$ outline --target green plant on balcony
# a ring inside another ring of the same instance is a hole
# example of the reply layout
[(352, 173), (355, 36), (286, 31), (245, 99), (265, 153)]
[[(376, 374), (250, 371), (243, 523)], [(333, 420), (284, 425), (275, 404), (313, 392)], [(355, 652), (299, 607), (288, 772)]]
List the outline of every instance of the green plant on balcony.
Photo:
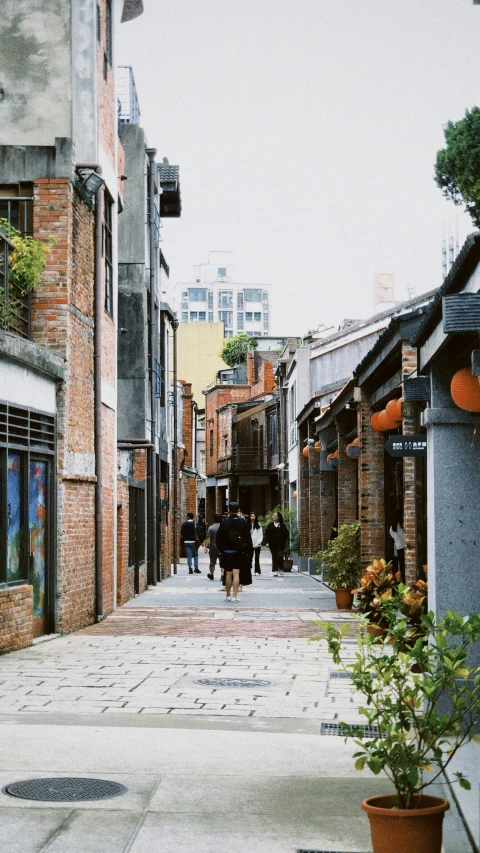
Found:
[(4, 329), (17, 320), (23, 309), (22, 300), (27, 294), (39, 289), (42, 273), (46, 266), (46, 260), (51, 251), (51, 247), (56, 241), (54, 236), (50, 235), (47, 242), (42, 241), (29, 236), (24, 236), (5, 219), (0, 217), (0, 229), (8, 240), (10, 244), (8, 271), (8, 294), (4, 293), (0, 303), (0, 325)]

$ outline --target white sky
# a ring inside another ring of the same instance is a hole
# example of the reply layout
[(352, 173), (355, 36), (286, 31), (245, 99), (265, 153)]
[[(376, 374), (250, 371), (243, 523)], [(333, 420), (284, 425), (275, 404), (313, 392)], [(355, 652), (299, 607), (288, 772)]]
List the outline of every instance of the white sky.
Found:
[(218, 266), (231, 266), (245, 281), (273, 283), (271, 334), (301, 334), (321, 322), (337, 324), (342, 318), (370, 316), (374, 270), (395, 273), (397, 299), (406, 298), (409, 284), (420, 294), (441, 284), (441, 222), (457, 210), (465, 233), (472, 230), (470, 219), (444, 200), (432, 178), (436, 152), (444, 143), (442, 124), (462, 117), (465, 110), (480, 102), (480, 9), (469, 0), (144, 0), (145, 12), (139, 19), (117, 28), (117, 63), (133, 66), (141, 110), (141, 122), (158, 154), (179, 165), (183, 208), (180, 220), (165, 221), (162, 233), (164, 252), (171, 268), (171, 283), (194, 278), (194, 265), (206, 262), (209, 250), (232, 249), (235, 255), (217, 255)]

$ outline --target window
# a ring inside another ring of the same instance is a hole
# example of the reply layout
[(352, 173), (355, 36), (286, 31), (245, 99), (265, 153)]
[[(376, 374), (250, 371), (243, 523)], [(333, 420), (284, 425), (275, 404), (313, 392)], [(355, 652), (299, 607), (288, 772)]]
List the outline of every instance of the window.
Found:
[(268, 307), (269, 297), (269, 295), (267, 291), (263, 291), (263, 307), (266, 308)]
[(244, 317), (243, 313), (237, 313), (237, 326), (238, 330), (243, 330), (244, 324)]
[(182, 292), (182, 298), (188, 298), (188, 292)]
[(213, 311), (209, 311), (208, 314), (208, 321), (209, 323), (213, 323), (214, 322), (213, 315)]
[(220, 267), (219, 269), (218, 267), (218, 277), (226, 277), (227, 271), (228, 270), (224, 267)]
[(33, 184), (21, 183), (0, 185), (0, 218), (6, 218), (9, 224), (21, 232), (22, 236), (33, 236)]
[(204, 311), (200, 311), (199, 314), (199, 322), (206, 322), (206, 312)]
[(260, 322), (261, 320), (261, 313), (259, 312), (254, 312), (254, 321), (256, 322)]
[(262, 332), (257, 330), (252, 334), (256, 337), (260, 337), (262, 336)]
[(186, 299), (182, 297), (181, 306), (182, 309), (188, 309), (188, 298)]
[(213, 429), (210, 429), (209, 434), (209, 452), (210, 456), (213, 456), (214, 452), (214, 434)]
[(190, 301), (195, 302), (207, 302), (207, 292), (206, 288), (189, 288), (189, 295)]
[(190, 322), (197, 322), (198, 320), (198, 314), (195, 310), (195, 312), (191, 311), (190, 314)]
[(262, 302), (262, 291), (259, 289), (255, 289), (252, 288), (244, 290), (245, 302)]
[(245, 321), (248, 322), (252, 322), (253, 320), (253, 316), (252, 312), (246, 312), (245, 315)]
[(269, 321), (269, 315), (268, 313), (264, 313), (263, 316), (263, 323), (264, 329), (268, 329)]
[(224, 333), (224, 338), (229, 338), (229, 339), (233, 337), (233, 330), (225, 330)]
[(219, 291), (218, 296), (218, 309), (233, 309), (233, 296), (232, 291)]
[(111, 68), (113, 64), (113, 40), (112, 23), (112, 0), (106, 0), (106, 56), (108, 62)]
[(219, 322), (223, 322), (226, 327), (233, 327), (233, 311), (219, 311)]
[(199, 454), (199, 470), (200, 474), (205, 475), (206, 468), (205, 463), (205, 451), (200, 449)]
[(181, 322), (183, 323), (187, 323), (188, 321), (188, 311), (182, 311), (181, 318)]
[(224, 441), (224, 456), (228, 456), (228, 435), (224, 435), (223, 439)]
[(213, 310), (213, 291), (209, 290), (208, 293), (208, 308), (212, 308)]
[(109, 196), (105, 192), (104, 223), (104, 246), (105, 268), (105, 310), (108, 315), (113, 318), (113, 202)]
[(237, 296), (237, 309), (242, 311), (244, 306), (243, 293), (238, 293)]

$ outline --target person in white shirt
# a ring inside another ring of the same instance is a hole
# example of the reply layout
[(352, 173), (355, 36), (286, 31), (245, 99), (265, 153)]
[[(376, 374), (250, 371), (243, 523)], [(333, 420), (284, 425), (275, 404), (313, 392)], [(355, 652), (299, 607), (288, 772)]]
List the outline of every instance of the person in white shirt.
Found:
[(397, 571), (399, 571), (402, 579), (402, 583), (405, 583), (405, 536), (403, 528), (403, 520), (400, 513), (396, 513), (393, 522), (389, 529), (390, 536), (392, 537), (394, 544), (394, 556), (396, 561)]
[(253, 567), (253, 557), (255, 564), (255, 574), (261, 575), (260, 560), (261, 547), (263, 540), (263, 530), (256, 514), (252, 512), (250, 515), (250, 533), (252, 541), (252, 569)]

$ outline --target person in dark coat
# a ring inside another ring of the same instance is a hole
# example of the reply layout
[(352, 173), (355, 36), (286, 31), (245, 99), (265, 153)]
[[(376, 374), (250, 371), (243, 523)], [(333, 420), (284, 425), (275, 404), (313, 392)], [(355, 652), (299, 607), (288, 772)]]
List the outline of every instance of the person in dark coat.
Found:
[(267, 527), (265, 531), (265, 543), (269, 546), (272, 557), (272, 573), (283, 576), (283, 560), (285, 555), (285, 551), (289, 538), (289, 532), (283, 520), (283, 515), (279, 512), (273, 513), (273, 519)]
[[(216, 536), (216, 545), (221, 554), (221, 566), (225, 572), (226, 601), (238, 601), (238, 594), (239, 584), (248, 585), (252, 583), (251, 572), (251, 540), (249, 526), (246, 520), (239, 515), (239, 505), (232, 501), (229, 505), (229, 516), (221, 521)], [(233, 596), (230, 594), (233, 586)]]
[(198, 524), (194, 522), (194, 512), (188, 512), (186, 520), (181, 524), (181, 537), (186, 550), (188, 567), (189, 573), (201, 573), (198, 567), (198, 547), (201, 537), (201, 533), (198, 528)]

